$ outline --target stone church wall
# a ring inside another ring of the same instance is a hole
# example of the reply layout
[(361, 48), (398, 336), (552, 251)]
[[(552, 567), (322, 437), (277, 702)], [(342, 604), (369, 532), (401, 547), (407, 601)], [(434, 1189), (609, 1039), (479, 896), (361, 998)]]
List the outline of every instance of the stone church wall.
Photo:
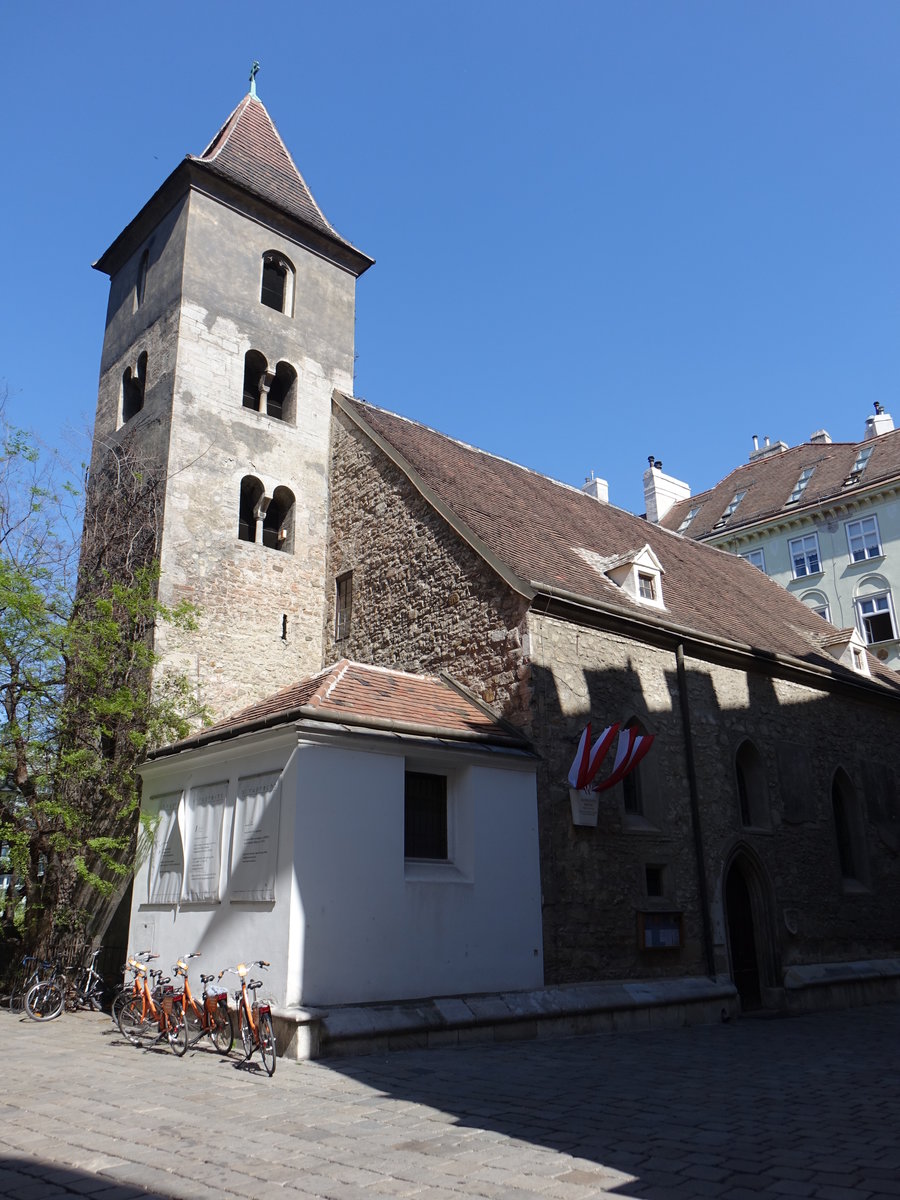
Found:
[[(447, 670), (532, 738), (541, 758), (538, 775), (545, 967), (547, 982), (705, 975), (707, 968), (699, 870), (692, 820), (685, 739), (675, 651), (532, 611), (428, 505), (399, 470), (339, 413), (333, 421), (331, 515), (328, 585), (333, 598), (336, 578), (351, 570), (353, 605), (349, 636), (335, 643), (332, 613), (325, 622), (326, 657), (345, 656), (420, 672)], [(685, 668), (715, 972), (729, 975), (723, 888), (735, 856), (754, 873), (763, 988), (780, 989), (785, 969), (796, 964), (890, 956), (900, 942), (900, 890), (896, 758), (898, 719), (892, 706), (855, 698), (853, 688), (826, 690), (759, 672), (694, 659), (686, 655)], [(622, 784), (601, 795), (597, 827), (574, 826), (565, 779), (586, 721), (598, 732), (604, 725), (636, 718), (657, 740), (639, 769), (640, 813), (626, 812)], [(839, 767), (846, 771), (860, 819), (859, 840), (865, 855), (866, 885), (842, 878), (831, 799), (832, 780)], [(760, 807), (749, 827), (742, 822), (735, 769), (736, 751), (749, 738), (763, 763)], [(682, 936), (679, 949), (639, 949), (639, 916), (681, 912)], [(662, 894), (648, 895), (648, 867)]]
[[(520, 725), (528, 716), (527, 658), (522, 641), (527, 606), (435, 512), (411, 486), (406, 477), (358, 431), (349, 432), (342, 413), (333, 419), (328, 584), (331, 603), (326, 608), (324, 638), (328, 663), (343, 657), (424, 673), (449, 672), (495, 710)], [(335, 641), (334, 604), (337, 577), (352, 571), (352, 612), (348, 637)]]

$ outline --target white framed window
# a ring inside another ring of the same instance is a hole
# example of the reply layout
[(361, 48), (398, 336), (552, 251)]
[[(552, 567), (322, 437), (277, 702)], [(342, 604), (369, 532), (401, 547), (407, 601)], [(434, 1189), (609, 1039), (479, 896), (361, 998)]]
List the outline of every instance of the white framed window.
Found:
[(793, 577), (798, 578), (820, 573), (821, 569), (817, 533), (789, 540), (789, 551), (791, 560)]
[(786, 504), (796, 503), (799, 499), (807, 486), (815, 470), (814, 466), (803, 470), (788, 499)]
[(888, 592), (857, 599), (856, 605), (860, 631), (868, 644), (896, 639), (897, 635), (891, 596)]
[(718, 520), (715, 527), (718, 527), (727, 522), (737, 509), (745, 495), (747, 494), (746, 489), (736, 492)]
[(876, 516), (869, 516), (853, 521), (847, 522), (846, 527), (850, 557), (853, 562), (859, 562), (871, 558), (880, 557), (882, 553), (877, 520)]
[(639, 595), (644, 599), (653, 602), (657, 602), (656, 577), (654, 574), (638, 572)]
[(676, 532), (681, 533), (685, 531), (700, 511), (700, 505), (696, 505), (691, 507), (679, 526)]
[(828, 599), (824, 592), (819, 590), (815, 590), (800, 595), (800, 599), (808, 608), (826, 621), (831, 621), (830, 606)]
[(756, 567), (764, 573), (766, 573), (764, 552), (762, 548), (745, 551), (741, 553), (740, 557)]
[(861, 448), (857, 454), (848, 476), (844, 482), (844, 486), (849, 486), (854, 484), (858, 481), (866, 466), (873, 451), (874, 447), (870, 445)]

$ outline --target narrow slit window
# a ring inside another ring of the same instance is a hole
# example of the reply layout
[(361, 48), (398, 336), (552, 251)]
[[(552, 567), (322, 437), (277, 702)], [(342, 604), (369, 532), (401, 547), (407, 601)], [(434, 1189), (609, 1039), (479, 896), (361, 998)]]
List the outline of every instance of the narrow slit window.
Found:
[(347, 572), (339, 577), (336, 582), (335, 627), (335, 640), (339, 641), (348, 638), (350, 631), (352, 608), (352, 572)]
[(135, 313), (142, 304), (144, 300), (149, 262), (149, 249), (145, 249), (142, 254), (139, 262), (135, 285), (134, 302)]

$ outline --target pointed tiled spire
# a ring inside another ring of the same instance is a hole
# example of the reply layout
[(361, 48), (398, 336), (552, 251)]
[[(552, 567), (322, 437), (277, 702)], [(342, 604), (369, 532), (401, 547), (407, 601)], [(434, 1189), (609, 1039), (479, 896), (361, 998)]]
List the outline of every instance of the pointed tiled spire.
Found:
[(276, 129), (263, 103), (252, 93), (245, 96), (201, 155), (188, 155), (189, 159), (287, 213), (331, 240), (360, 254), (358, 250), (340, 236), (327, 220), (317, 204)]

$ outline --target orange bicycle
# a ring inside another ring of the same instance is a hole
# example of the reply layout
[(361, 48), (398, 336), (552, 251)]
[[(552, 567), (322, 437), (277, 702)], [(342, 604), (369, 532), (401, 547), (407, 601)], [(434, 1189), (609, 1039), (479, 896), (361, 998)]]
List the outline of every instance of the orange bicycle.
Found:
[[(241, 986), (234, 996), (239, 1016), (239, 1028), (246, 1061), (250, 1058), (255, 1049), (259, 1049), (264, 1068), (270, 1077), (274, 1072), (276, 1064), (276, 1044), (270, 1004), (259, 1004), (256, 999), (256, 990), (263, 986), (262, 981), (247, 979), (252, 965), (266, 970), (270, 965), (266, 960), (257, 960), (249, 966), (241, 962), (236, 968), (229, 968), (219, 973), (220, 980), (226, 972), (238, 974)], [(252, 1003), (247, 991), (253, 991)]]
[[(134, 1045), (142, 1045), (145, 1039), (152, 1037), (153, 1041), (167, 1040), (170, 1047), (177, 1056), (184, 1056), (188, 1047), (188, 1033), (182, 1010), (182, 994), (175, 992), (168, 977), (162, 978), (162, 971), (151, 971), (145, 964), (134, 961), (133, 965), (140, 983), (140, 992), (131, 998), (121, 1009), (118, 1016), (118, 1026), (124, 1037)], [(156, 982), (152, 990), (150, 984), (150, 976), (155, 976)]]
[(122, 972), (129, 970), (133, 972), (131, 982), (124, 982), (114, 996), (110, 1008), (111, 1017), (113, 1024), (118, 1025), (118, 1017), (123, 1007), (136, 997), (140, 997), (142, 988), (138, 966), (143, 962), (149, 961), (159, 956), (149, 951), (143, 951), (129, 957)]
[(201, 974), (200, 978), (203, 986), (202, 1003), (198, 1004), (191, 991), (188, 976), (188, 960), (201, 955), (196, 952), (182, 956), (174, 968), (174, 973), (183, 978), (183, 1018), (188, 1031), (188, 1042), (195, 1045), (203, 1035), (207, 1035), (218, 1053), (226, 1055), (231, 1051), (234, 1040), (233, 1022), (228, 1007), (227, 991), (213, 992), (207, 986), (216, 976)]

